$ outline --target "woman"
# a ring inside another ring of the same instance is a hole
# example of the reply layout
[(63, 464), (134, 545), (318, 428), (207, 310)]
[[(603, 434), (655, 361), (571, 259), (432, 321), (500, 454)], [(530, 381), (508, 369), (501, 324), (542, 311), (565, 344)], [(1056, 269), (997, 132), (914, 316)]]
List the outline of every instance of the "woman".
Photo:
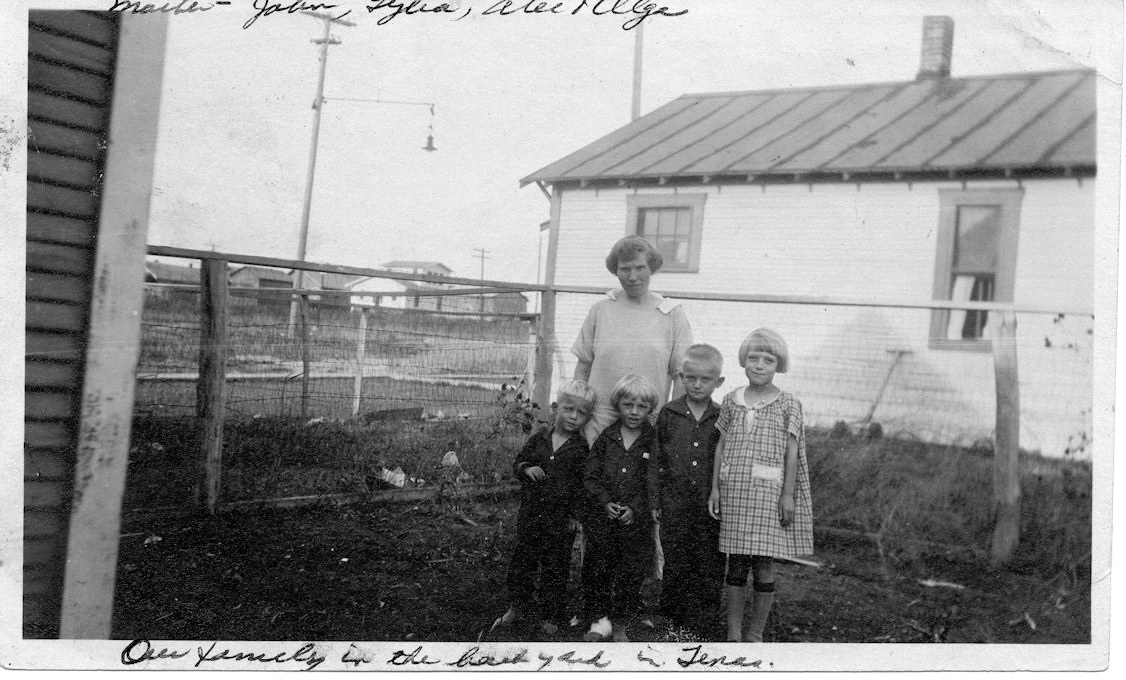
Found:
[(607, 269), (618, 278), (622, 288), (609, 291), (606, 297), (593, 304), (571, 350), (579, 360), (573, 378), (587, 381), (596, 393), (595, 410), (584, 430), (588, 442), (593, 443), (604, 428), (618, 417), (610, 401), (613, 386), (627, 373), (645, 376), (658, 388), (659, 402), (653, 414), (669, 399), (670, 387), (675, 386), (678, 397), (680, 389), (677, 373), (685, 350), (693, 343), (692, 332), (681, 304), (649, 291), (650, 277), (663, 265), (663, 257), (657, 249), (642, 237), (633, 235), (620, 239), (612, 248), (606, 259)]

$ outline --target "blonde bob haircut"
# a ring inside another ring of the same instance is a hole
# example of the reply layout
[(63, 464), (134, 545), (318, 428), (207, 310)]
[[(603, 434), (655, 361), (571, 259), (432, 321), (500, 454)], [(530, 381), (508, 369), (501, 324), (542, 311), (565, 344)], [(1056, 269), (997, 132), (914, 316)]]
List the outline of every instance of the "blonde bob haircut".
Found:
[(629, 374), (620, 379), (614, 387), (611, 394), (611, 404), (616, 411), (621, 399), (626, 398), (636, 399), (647, 402), (652, 410), (657, 407), (659, 398), (657, 388), (645, 377), (634, 374)]
[(784, 373), (788, 371), (789, 365), (789, 357), (787, 344), (780, 334), (768, 328), (760, 328), (748, 335), (741, 345), (738, 353), (739, 365), (745, 368), (747, 355), (752, 352), (764, 352), (773, 355), (777, 361), (776, 373)]
[(561, 402), (565, 399), (576, 401), (584, 402), (589, 406), (593, 407), (596, 398), (594, 390), (590, 387), (586, 381), (580, 380), (571, 380), (562, 384), (558, 390), (556, 398), (556, 402)]
[(645, 255), (650, 270), (654, 273), (658, 271), (663, 264), (663, 257), (659, 250), (643, 237), (636, 235), (628, 235), (618, 240), (612, 247), (605, 261), (606, 267), (611, 274), (617, 275), (618, 265), (621, 260), (630, 260), (641, 254)]

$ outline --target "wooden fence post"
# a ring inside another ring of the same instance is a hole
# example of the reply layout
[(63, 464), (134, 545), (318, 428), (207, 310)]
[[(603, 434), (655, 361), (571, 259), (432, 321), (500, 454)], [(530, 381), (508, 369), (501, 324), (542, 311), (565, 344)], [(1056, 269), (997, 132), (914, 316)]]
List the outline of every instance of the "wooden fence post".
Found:
[(996, 416), (993, 479), (993, 501), (995, 524), (992, 537), (991, 560), (995, 566), (1010, 562), (1019, 540), (1020, 530), (1020, 504), (1021, 496), (1019, 462), (1020, 405), (1016, 337), (1016, 319), (1012, 312), (1002, 313), (998, 331), (992, 341), (995, 370)]
[(210, 514), (214, 514), (219, 500), (221, 483), (223, 427), (225, 403), (225, 364), (227, 352), (228, 280), (228, 263), (223, 260), (203, 259), (201, 263), (201, 311), (199, 377), (197, 384), (197, 416), (201, 433), (202, 467), (199, 484), (196, 488), (196, 505)]
[(299, 306), (300, 312), (301, 335), (300, 339), (301, 345), (302, 372), (301, 379), (301, 416), (303, 420), (308, 417), (309, 378), (310, 360), (309, 325), (308, 321), (309, 311), (308, 296), (303, 294), (300, 298)]
[[(536, 348), (533, 400), (540, 408), (549, 409), (551, 402), (551, 389), (555, 340), (556, 293), (552, 290), (541, 292), (541, 305)], [(559, 186), (553, 186), (551, 195), (549, 239), (544, 281), (547, 286), (554, 285), (562, 195)]]
[(534, 382), (532, 401), (542, 408), (547, 409), (551, 403), (551, 386), (553, 370), (554, 338), (555, 291), (546, 291), (542, 293), (541, 309), (536, 344)]
[(358, 308), (359, 314), (359, 338), (357, 344), (357, 360), (352, 409), (352, 416), (359, 416), (363, 381), (364, 363), (366, 347), (367, 323), (367, 316), (364, 307)]

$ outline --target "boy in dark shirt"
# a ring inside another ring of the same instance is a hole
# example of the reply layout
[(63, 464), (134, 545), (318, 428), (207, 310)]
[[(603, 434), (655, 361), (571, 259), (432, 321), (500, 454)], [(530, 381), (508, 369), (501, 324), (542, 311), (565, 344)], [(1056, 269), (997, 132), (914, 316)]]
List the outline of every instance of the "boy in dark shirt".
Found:
[(711, 399), (713, 391), (722, 385), (722, 354), (709, 344), (695, 344), (686, 351), (679, 375), (685, 390), (684, 395), (667, 403), (658, 415), (656, 425), (657, 449), (648, 473), (648, 492), (653, 520), (658, 522), (664, 560), (661, 611), (677, 625), (682, 624), (688, 615), (702, 606), (717, 605), (724, 573), (724, 555), (718, 551), (719, 523), (709, 516), (707, 504), (711, 486), (713, 458), (720, 433), (715, 426), (720, 407)]
[(543, 634), (554, 635), (566, 619), (566, 585), (579, 508), (583, 498), (583, 467), (589, 448), (582, 431), (593, 410), (595, 394), (585, 381), (573, 380), (561, 386), (557, 395), (557, 407), (553, 428), (534, 432), (514, 461), (513, 468), (515, 476), (523, 485), (517, 524), (516, 542), (507, 577), (510, 608), (492, 627), (512, 623), (523, 616), (533, 605), (536, 573), (540, 569), (540, 627)]
[(655, 430), (646, 419), (658, 401), (657, 389), (645, 377), (627, 374), (612, 390), (611, 401), (620, 418), (607, 427), (596, 440), (586, 459), (584, 485), (592, 506), (583, 523), (588, 542), (583, 569), (584, 604), (593, 622), (583, 640), (599, 641), (611, 636), (616, 641), (628, 641), (626, 623), (640, 612), (640, 589), (651, 536), (646, 487), (649, 461), (655, 442)]

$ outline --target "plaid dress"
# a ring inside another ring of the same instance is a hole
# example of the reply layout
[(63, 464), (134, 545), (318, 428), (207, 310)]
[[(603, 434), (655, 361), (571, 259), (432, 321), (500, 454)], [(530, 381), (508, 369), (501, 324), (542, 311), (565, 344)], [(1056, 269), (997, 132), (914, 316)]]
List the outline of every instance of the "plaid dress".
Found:
[[(716, 426), (725, 437), (724, 455), (719, 472), (720, 522), (719, 549), (723, 553), (783, 557), (794, 557), (813, 553), (811, 500), (801, 402), (784, 390), (772, 400), (747, 406), (742, 387), (725, 396)], [(779, 518), (778, 504), (783, 485), (786, 446), (789, 434), (795, 435), (798, 442), (798, 456), (795, 480), (795, 515), (791, 526), (782, 528)]]

